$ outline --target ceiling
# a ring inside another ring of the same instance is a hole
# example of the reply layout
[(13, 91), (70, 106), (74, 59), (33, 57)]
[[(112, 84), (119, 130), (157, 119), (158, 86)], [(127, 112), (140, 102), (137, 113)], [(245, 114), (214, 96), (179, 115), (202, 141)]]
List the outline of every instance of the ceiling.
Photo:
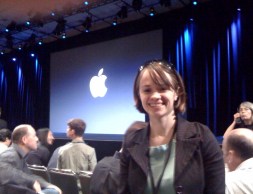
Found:
[[(189, 0), (128, 0), (89, 0), (87, 5), (84, 0), (4, 0), (0, 0), (0, 52), (5, 51), (6, 52), (33, 44), (37, 44), (41, 40), (45, 43), (55, 41), (62, 37), (61, 30), (62, 25), (65, 26), (65, 32), (67, 37), (74, 36), (85, 32), (84, 22), (87, 17), (91, 18), (91, 26), (89, 30), (92, 31), (112, 26), (113, 21), (117, 16), (117, 22), (122, 23), (140, 19), (144, 17), (149, 17), (150, 7), (154, 7), (156, 14), (167, 12), (173, 10), (182, 8), (188, 5), (193, 1)], [(127, 17), (125, 17), (119, 13), (123, 5), (127, 8)], [(138, 8), (132, 5), (134, 1), (138, 2), (140, 1), (143, 3)], [(170, 5), (161, 4), (162, 1), (170, 3)], [(30, 20), (30, 25), (25, 24)], [(203, 2), (208, 0), (198, 0)], [(6, 28), (10, 30), (7, 33)], [(57, 24), (59, 28), (56, 29)]]

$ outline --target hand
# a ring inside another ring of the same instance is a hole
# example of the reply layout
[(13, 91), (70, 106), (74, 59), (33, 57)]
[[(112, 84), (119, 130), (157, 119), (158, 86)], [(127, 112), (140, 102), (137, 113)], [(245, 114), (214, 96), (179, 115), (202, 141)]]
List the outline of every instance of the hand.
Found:
[(46, 188), (52, 188), (56, 190), (59, 194), (62, 194), (62, 192), (60, 188), (54, 185), (50, 185)]
[(236, 121), (236, 119), (240, 117), (240, 114), (239, 113), (235, 113), (234, 116), (234, 121)]
[(40, 193), (41, 191), (41, 187), (38, 181), (36, 180), (33, 185), (33, 189), (34, 189), (36, 193)]

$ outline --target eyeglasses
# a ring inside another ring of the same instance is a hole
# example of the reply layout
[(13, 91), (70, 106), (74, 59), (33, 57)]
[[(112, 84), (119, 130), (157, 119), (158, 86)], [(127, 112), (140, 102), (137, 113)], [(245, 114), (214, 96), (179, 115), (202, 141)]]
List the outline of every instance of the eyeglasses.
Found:
[(139, 71), (142, 71), (146, 66), (154, 64), (157, 64), (165, 66), (171, 70), (175, 70), (175, 67), (173, 63), (167, 63), (166, 61), (158, 60), (151, 60), (153, 61), (149, 61), (144, 64), (146, 65), (140, 66)]

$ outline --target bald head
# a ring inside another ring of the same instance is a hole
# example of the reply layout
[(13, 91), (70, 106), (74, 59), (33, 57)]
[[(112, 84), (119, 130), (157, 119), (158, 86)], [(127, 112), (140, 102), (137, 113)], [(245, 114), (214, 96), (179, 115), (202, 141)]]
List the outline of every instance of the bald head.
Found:
[(222, 147), (224, 155), (225, 162), (232, 167), (229, 169), (232, 170), (236, 169), (239, 164), (244, 161), (248, 159), (253, 157), (253, 131), (249, 129), (244, 128), (240, 128), (238, 129), (232, 130), (224, 139)]
[(31, 150), (33, 150), (37, 149), (37, 143), (38, 139), (36, 135), (35, 130), (31, 125), (25, 124), (21, 124), (23, 125), (19, 125), (13, 130), (12, 137), (12, 142), (19, 145), (27, 152)]

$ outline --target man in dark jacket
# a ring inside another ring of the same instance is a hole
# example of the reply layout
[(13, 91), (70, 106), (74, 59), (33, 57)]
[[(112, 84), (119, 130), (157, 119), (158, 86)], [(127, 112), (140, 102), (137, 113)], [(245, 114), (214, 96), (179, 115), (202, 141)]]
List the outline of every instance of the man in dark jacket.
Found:
[(37, 150), (37, 143), (38, 139), (35, 132), (34, 128), (30, 125), (23, 124), (16, 127), (12, 134), (12, 140), (13, 144), (6, 151), (1, 154), (0, 161), (0, 186), (4, 187), (10, 184), (21, 186), (34, 190), (36, 193), (40, 193), (41, 191), (46, 194), (61, 194), (62, 192), (58, 187), (47, 182), (40, 177), (33, 175), (28, 168), (25, 159), (26, 155), (32, 150)]

